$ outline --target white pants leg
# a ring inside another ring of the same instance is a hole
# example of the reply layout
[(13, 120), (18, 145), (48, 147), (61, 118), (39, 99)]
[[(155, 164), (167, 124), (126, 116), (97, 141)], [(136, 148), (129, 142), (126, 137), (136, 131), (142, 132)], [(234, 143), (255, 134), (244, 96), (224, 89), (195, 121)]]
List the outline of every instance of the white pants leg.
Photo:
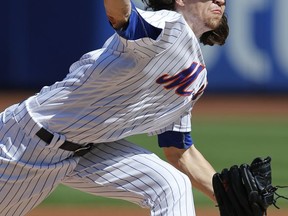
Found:
[(120, 140), (112, 143), (108, 143), (98, 144), (92, 151), (81, 158), (74, 172), (64, 179), (63, 183), (68, 186), (99, 196), (109, 197), (126, 200), (137, 204), (141, 206), (151, 208), (151, 216), (194, 216), (195, 212), (191, 184), (188, 177), (166, 162), (162, 160), (154, 154), (136, 145), (124, 140)]
[[(0, 114), (0, 216), (21, 216), (26, 214), (32, 209), (39, 204), (51, 193), (67, 174), (75, 168), (79, 158), (75, 158), (69, 157), (69, 153), (56, 149), (50, 147), (45, 143), (36, 137), (31, 137), (24, 132), (23, 129), (15, 120), (12, 113), (13, 109), (11, 108)], [(24, 126), (28, 129), (29, 125)]]

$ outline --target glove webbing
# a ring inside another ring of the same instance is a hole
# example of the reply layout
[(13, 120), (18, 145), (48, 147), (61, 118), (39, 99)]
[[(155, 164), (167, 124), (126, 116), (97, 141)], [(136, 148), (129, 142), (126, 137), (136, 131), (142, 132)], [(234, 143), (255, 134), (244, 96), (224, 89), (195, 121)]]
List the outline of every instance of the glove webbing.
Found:
[(273, 201), (274, 208), (275, 206), (278, 210), (279, 209), (281, 208), (277, 206), (276, 203), (279, 198), (285, 199), (288, 200), (288, 197), (286, 197), (282, 195), (280, 195), (280, 194), (276, 192), (276, 190), (286, 188), (288, 188), (288, 186), (275, 186), (275, 195), (277, 196)]

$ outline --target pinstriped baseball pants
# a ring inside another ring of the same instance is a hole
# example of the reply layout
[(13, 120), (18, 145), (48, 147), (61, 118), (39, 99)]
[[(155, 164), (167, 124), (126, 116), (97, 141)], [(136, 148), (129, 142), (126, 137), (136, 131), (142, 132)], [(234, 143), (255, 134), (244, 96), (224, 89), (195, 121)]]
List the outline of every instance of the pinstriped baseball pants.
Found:
[(115, 142), (98, 144), (87, 154), (82, 157), (71, 157), (71, 153), (48, 145), (36, 137), (31, 137), (25, 133), (21, 126), (15, 120), (12, 113), (13, 107), (4, 111), (0, 116), (0, 216), (19, 216), (24, 215), (43, 201), (60, 183), (94, 195), (114, 198), (126, 200), (137, 204), (146, 208), (150, 208), (152, 216), (194, 216), (195, 213), (191, 185), (189, 178), (167, 163), (159, 158), (154, 154), (136, 145), (124, 140), (120, 140)]

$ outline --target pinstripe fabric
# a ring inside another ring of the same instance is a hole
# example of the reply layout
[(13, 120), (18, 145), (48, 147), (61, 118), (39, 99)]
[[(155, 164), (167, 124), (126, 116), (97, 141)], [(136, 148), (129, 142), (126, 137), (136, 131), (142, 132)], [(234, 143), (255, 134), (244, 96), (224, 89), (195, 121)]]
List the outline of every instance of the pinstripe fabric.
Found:
[(165, 162), (152, 153), (128, 142), (124, 140), (120, 140), (111, 143), (99, 144), (89, 153), (80, 159), (79, 163), (74, 171), (69, 177), (64, 180), (64, 184), (89, 193), (96, 195), (126, 200), (133, 202), (143, 207), (150, 208), (152, 216), (168, 215), (171, 216), (191, 216), (195, 215), (194, 208), (193, 199), (191, 191), (191, 184), (189, 178), (170, 165)]
[[(115, 35), (109, 38), (102, 48), (83, 55), (80, 60), (71, 65), (69, 72), (63, 80), (44, 88), (37, 94), (20, 103), (9, 108), (0, 114), (0, 216), (19, 216), (24, 215), (48, 196), (59, 183), (64, 183), (70, 186), (93, 194), (129, 200), (145, 207), (150, 207), (152, 216), (191, 216), (195, 215), (190, 181), (187, 177), (168, 164), (149, 152), (123, 140), (123, 138), (140, 133), (156, 134), (169, 130), (189, 132), (191, 128), (190, 119), (190, 112), (195, 101), (193, 97), (207, 84), (204, 63), (197, 39), (180, 15), (174, 12), (165, 11), (153, 12), (138, 11), (149, 22), (163, 30), (157, 40), (146, 38), (131, 41)], [(58, 148), (66, 139), (80, 144), (95, 143), (94, 149), (82, 158), (71, 157), (71, 153)], [(161, 76), (176, 77), (196, 64), (195, 69), (178, 83), (160, 84), (156, 82)], [(55, 135), (49, 146), (35, 135), (42, 126)], [(176, 91), (187, 82), (189, 84), (180, 91)], [(187, 95), (178, 94), (185, 90)]]
[[(164, 13), (166, 18), (162, 21), (171, 20), (161, 24), (164, 29), (156, 42), (148, 37), (134, 41), (128, 41), (115, 35), (110, 38), (103, 48), (86, 54), (78, 61), (71, 65), (70, 72), (64, 80), (42, 89), (40, 93), (26, 101), (25, 105), (28, 115), (39, 125), (56, 132), (61, 132), (68, 140), (79, 143), (95, 142), (94, 143), (115, 141), (138, 133), (156, 133), (171, 128), (171, 124), (175, 123), (174, 131), (190, 131), (191, 127), (187, 117), (183, 117), (192, 109), (192, 97), (206, 82), (206, 69), (202, 70), (186, 90), (193, 93), (188, 96), (179, 96), (174, 89), (168, 90), (162, 85), (156, 83), (157, 79), (164, 74), (172, 76), (191, 66), (194, 61), (200, 66), (204, 64), (197, 39), (187, 26), (183, 18), (174, 12), (157, 12), (155, 17), (149, 17), (152, 21)], [(151, 15), (151, 12), (142, 12), (144, 17)], [(181, 115), (185, 120), (179, 119)]]
[[(39, 204), (42, 200), (50, 194), (55, 187), (61, 182), (63, 178), (75, 168), (78, 159), (74, 158), (67, 158), (69, 153), (58, 149), (51, 148), (35, 137), (33, 138), (25, 133), (14, 118), (13, 113), (15, 106), (5, 110), (1, 115), (0, 130), (0, 195), (0, 216), (17, 216), (24, 215), (35, 206)], [(28, 130), (30, 126), (28, 122), (26, 126)]]

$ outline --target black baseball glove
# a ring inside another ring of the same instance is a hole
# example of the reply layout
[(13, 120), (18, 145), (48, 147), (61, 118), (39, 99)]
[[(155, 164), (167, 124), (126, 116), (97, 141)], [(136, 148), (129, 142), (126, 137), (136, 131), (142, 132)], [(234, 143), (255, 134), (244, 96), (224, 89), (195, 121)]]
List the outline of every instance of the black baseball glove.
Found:
[(276, 200), (274, 199), (274, 195), (277, 188), (272, 186), (271, 171), (271, 158), (269, 157), (264, 159), (258, 158), (254, 159), (251, 165), (243, 164), (239, 166), (235, 165), (228, 169), (223, 169), (221, 173), (216, 173), (213, 177), (213, 185), (215, 196), (217, 201), (221, 216), (262, 216), (267, 215), (267, 209), (270, 205), (275, 204)]

